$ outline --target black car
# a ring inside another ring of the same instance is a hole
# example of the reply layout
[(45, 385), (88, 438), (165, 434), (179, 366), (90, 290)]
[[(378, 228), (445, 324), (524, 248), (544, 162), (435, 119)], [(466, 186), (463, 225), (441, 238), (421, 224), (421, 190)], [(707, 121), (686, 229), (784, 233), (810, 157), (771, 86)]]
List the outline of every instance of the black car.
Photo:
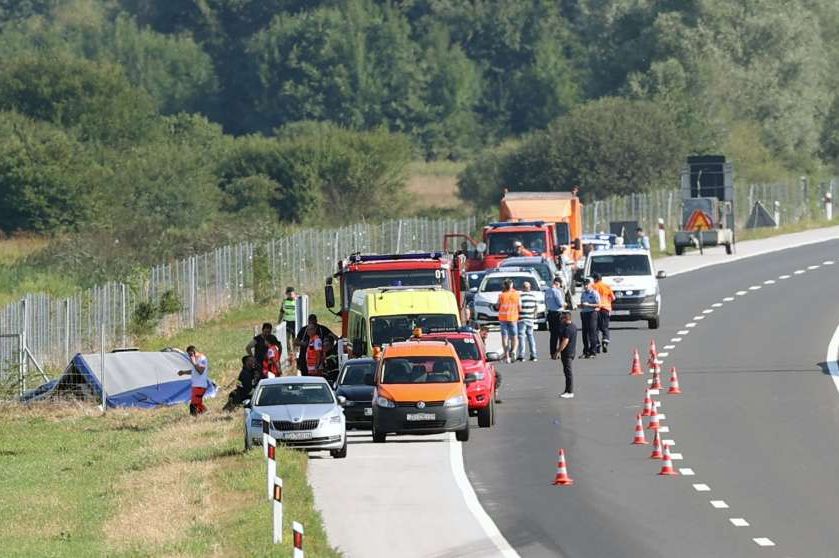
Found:
[(374, 389), (373, 384), (377, 361), (372, 358), (358, 358), (347, 361), (342, 367), (335, 385), (336, 395), (345, 397), (344, 410), (347, 428), (360, 428), (369, 429), (372, 425), (372, 401)]

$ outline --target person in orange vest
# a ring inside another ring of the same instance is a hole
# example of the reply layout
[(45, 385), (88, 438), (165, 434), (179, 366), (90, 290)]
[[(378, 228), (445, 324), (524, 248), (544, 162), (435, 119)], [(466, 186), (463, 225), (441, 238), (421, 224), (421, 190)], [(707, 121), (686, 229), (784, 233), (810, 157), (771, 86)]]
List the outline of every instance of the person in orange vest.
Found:
[(306, 354), (307, 376), (323, 376), (323, 360), (324, 356), (323, 341), (320, 336), (316, 325), (310, 324), (307, 329), (308, 341), (308, 345), (306, 350)]
[(178, 376), (187, 375), (191, 375), (191, 395), (189, 408), (191, 416), (196, 416), (203, 413), (207, 410), (203, 402), (203, 397), (210, 385), (209, 374), (209, 364), (206, 355), (197, 351), (195, 346), (191, 345), (185, 350), (192, 365), (192, 369), (178, 371)]
[(599, 273), (594, 273), (592, 276), (594, 281), (593, 287), (600, 297), (600, 305), (597, 311), (597, 336), (602, 335), (602, 339), (599, 344), (599, 349), (604, 353), (608, 353), (608, 345), (610, 341), (610, 316), (612, 309), (612, 303), (616, 298), (612, 289), (602, 279)]
[(522, 241), (514, 241), (514, 248), (517, 256), (524, 257), (530, 257), (534, 255), (532, 251), (523, 246)]
[(282, 348), (278, 338), (272, 334), (266, 338), (267, 349), (266, 347), (265, 356), (262, 362), (262, 378), (272, 378), (282, 376), (281, 366)]
[(508, 279), (503, 282), (503, 290), (498, 299), (498, 317), (502, 338), (502, 345), (505, 356), (505, 361), (510, 364), (516, 355), (518, 347), (518, 323), (521, 306), (521, 302), (519, 294), (513, 287), (513, 281)]

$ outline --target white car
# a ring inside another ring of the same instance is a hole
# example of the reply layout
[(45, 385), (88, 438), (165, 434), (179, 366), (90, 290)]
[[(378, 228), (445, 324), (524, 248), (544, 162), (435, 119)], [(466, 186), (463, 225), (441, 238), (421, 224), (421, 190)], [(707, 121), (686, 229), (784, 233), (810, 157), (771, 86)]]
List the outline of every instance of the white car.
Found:
[(245, 449), (262, 444), (262, 414), (270, 416), (269, 432), (280, 444), (308, 451), (329, 451), (333, 458), (345, 458), (347, 453), (346, 421), (340, 400), (323, 377), (292, 376), (261, 380), (256, 388), (245, 414)]
[(612, 306), (611, 321), (647, 321), (649, 329), (656, 329), (660, 326), (661, 296), (657, 278), (663, 278), (667, 275), (662, 271), (656, 272), (649, 251), (635, 248), (617, 248), (608, 250), (599, 250), (590, 252), (586, 260), (584, 271), (585, 277), (590, 277), (596, 273), (600, 275), (605, 283), (613, 290), (616, 298)]
[(505, 280), (509, 279), (513, 281), (514, 287), (517, 291), (523, 291), (522, 285), (525, 281), (529, 282), (537, 301), (537, 310), (535, 323), (542, 329), (546, 328), (547, 320), (544, 293), (540, 288), (540, 279), (537, 272), (532, 269), (510, 268), (497, 268), (487, 272), (474, 296), (474, 305), (475, 319), (479, 325), (498, 324), (498, 311), (496, 307)]

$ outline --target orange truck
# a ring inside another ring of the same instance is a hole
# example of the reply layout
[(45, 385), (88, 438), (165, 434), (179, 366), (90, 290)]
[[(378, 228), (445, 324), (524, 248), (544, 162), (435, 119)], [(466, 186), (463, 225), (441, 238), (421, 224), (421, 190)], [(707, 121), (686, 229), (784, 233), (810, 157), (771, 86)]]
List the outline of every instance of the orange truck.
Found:
[(459, 237), (472, 245), (474, 249), (468, 251), (468, 270), (473, 271), (496, 268), (504, 258), (516, 255), (516, 244), (521, 243), (530, 253), (555, 260), (564, 255), (575, 262), (583, 257), (581, 242), (582, 230), (583, 206), (576, 194), (569, 192), (505, 192), (500, 204), (499, 222), (491, 223), (484, 228), (481, 242), (462, 235), (447, 234), (443, 242), (448, 246), (449, 241)]

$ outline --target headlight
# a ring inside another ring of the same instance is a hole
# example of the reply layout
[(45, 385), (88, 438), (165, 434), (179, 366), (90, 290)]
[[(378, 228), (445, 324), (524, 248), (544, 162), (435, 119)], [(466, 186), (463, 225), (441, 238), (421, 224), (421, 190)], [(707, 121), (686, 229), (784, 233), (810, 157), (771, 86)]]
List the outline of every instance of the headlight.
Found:
[(464, 405), (466, 402), (464, 395), (457, 395), (459, 396), (452, 397), (446, 400), (444, 404), (445, 407), (452, 407)]
[(391, 400), (385, 397), (381, 396), (377, 396), (375, 402), (377, 407), (388, 408), (395, 408), (396, 404)]
[(329, 422), (334, 424), (336, 423), (340, 423), (341, 421), (341, 415), (334, 415), (330, 417), (329, 418)]

